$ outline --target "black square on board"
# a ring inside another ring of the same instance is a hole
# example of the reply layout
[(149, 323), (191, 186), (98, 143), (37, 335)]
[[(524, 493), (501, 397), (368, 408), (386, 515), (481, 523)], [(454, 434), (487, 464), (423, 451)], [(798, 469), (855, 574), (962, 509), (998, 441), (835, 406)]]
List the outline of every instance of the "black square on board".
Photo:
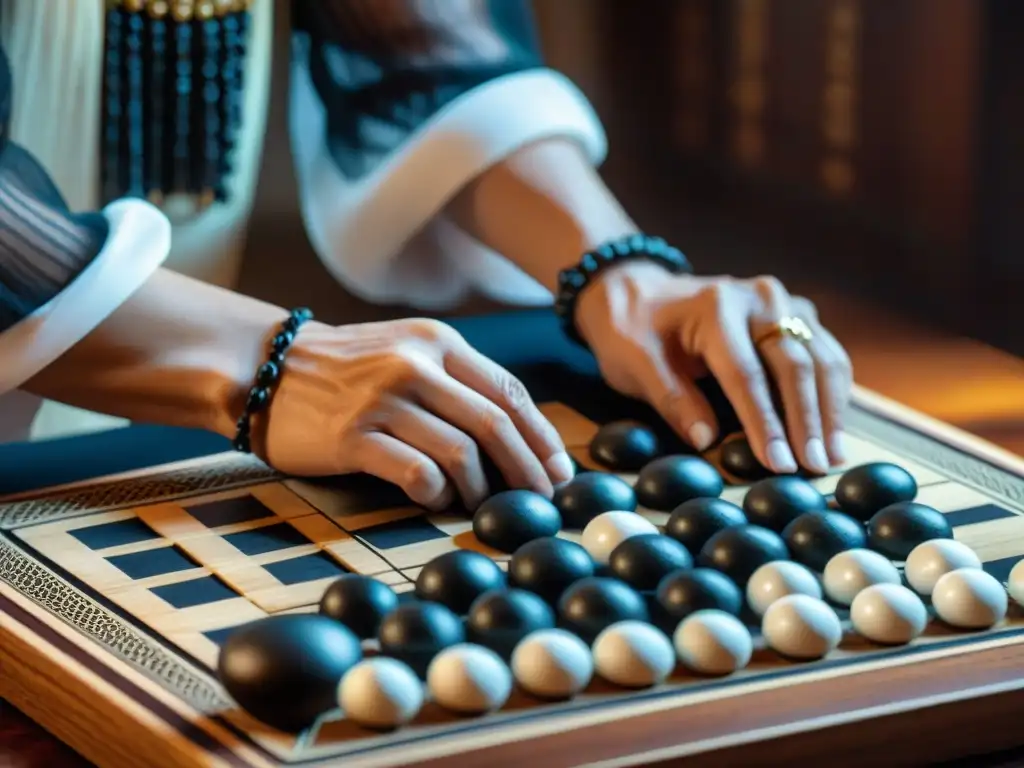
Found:
[(1015, 513), (994, 504), (986, 504), (966, 509), (956, 510), (945, 513), (946, 519), (952, 527), (958, 527), (986, 522), (1015, 516)]
[(150, 591), (177, 609), (183, 609), (238, 598), (238, 594), (219, 579), (213, 576), (207, 576), (201, 578), (153, 588)]
[(288, 585), (303, 583), (325, 578), (337, 577), (349, 572), (346, 568), (325, 553), (320, 552), (313, 554), (267, 564), (262, 567), (283, 584)]
[(356, 531), (357, 536), (379, 550), (385, 550), (439, 539), (448, 538), (448, 535), (421, 517), (413, 517), (394, 521)]
[(250, 495), (237, 497), (193, 506), (185, 507), (190, 515), (207, 527), (212, 528), (274, 517), (275, 513), (254, 497)]
[(233, 626), (216, 630), (213, 630), (203, 633), (205, 637), (218, 646), (222, 646), (226, 642), (228, 638), (238, 627)]
[(983, 569), (1000, 582), (1004, 584), (1008, 581), (1010, 572), (1024, 556), (1015, 556), (982, 563)]
[(68, 533), (90, 549), (97, 550), (159, 539), (163, 537), (148, 526), (140, 518), (131, 518), (126, 520), (106, 523), (75, 529), (69, 530)]
[(225, 535), (224, 540), (245, 554), (251, 556), (282, 550), (287, 548), (309, 544), (310, 540), (290, 524), (280, 523), (251, 530)]
[(106, 558), (109, 563), (119, 569), (126, 575), (135, 580), (182, 571), (202, 566), (176, 547), (169, 546), (146, 551), (114, 556)]

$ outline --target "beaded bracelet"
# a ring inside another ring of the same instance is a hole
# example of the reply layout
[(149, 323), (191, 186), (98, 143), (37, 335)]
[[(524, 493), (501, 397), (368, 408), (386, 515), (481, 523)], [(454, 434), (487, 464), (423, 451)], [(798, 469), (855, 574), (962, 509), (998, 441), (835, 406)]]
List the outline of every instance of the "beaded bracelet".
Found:
[(245, 453), (251, 453), (251, 416), (268, 409), (272, 395), (272, 388), (280, 379), (286, 354), (294, 340), (299, 328), (313, 317), (313, 313), (307, 308), (299, 308), (291, 311), (288, 318), (283, 322), (280, 329), (271, 341), (268, 357), (258, 370), (242, 414), (236, 424), (237, 429), (233, 444), (234, 450)]
[(561, 271), (558, 276), (558, 289), (554, 309), (562, 324), (563, 330), (570, 339), (579, 344), (586, 346), (575, 324), (575, 309), (579, 295), (598, 275), (611, 266), (627, 261), (644, 259), (660, 265), (673, 274), (693, 273), (693, 267), (681, 251), (669, 245), (661, 238), (640, 234), (634, 234), (607, 243), (585, 254), (576, 266)]

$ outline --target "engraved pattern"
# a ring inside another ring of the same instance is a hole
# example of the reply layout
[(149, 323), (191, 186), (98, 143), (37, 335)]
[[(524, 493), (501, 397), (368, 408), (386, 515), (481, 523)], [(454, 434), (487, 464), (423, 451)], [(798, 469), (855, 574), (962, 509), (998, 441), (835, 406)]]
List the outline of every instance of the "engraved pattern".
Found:
[(0, 536), (0, 579), (28, 598), (88, 636), (151, 679), (168, 689), (197, 710), (206, 714), (214, 714), (230, 709), (232, 705), (219, 688), (153, 639), (142, 634), (132, 625), (97, 603), (20, 550), (16, 545)]
[(0, 504), (0, 529), (5, 530), (101, 511), (109, 511), (127, 507), (229, 489), (279, 479), (278, 473), (250, 455), (231, 454), (227, 456), (212, 457), (209, 461), (187, 467), (125, 479), (113, 479), (34, 497)]

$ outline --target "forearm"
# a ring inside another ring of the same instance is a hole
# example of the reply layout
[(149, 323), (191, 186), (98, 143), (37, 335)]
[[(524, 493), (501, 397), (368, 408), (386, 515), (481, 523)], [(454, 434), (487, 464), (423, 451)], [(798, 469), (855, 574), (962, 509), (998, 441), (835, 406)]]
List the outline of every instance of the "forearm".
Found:
[(637, 228), (579, 148), (569, 141), (547, 140), (525, 148), (487, 171), (465, 187), (449, 206), (448, 213), (467, 233), (510, 260), (551, 291), (555, 292), (558, 272), (577, 263), (583, 253), (611, 239), (635, 232)]
[(231, 437), (255, 372), (266, 352), (267, 342), (287, 313), (280, 308), (161, 269), (100, 326), (22, 387), (38, 395), (83, 408), (142, 422), (205, 429)]

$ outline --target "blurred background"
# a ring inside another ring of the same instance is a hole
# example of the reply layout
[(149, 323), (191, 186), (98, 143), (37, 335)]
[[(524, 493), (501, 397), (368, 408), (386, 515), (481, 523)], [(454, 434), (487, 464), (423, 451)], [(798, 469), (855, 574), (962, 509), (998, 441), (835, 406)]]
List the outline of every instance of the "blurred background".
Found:
[[(776, 275), (792, 290), (815, 299), (825, 321), (852, 355), (859, 383), (1024, 454), (1024, 315), (1018, 302), (1024, 293), (1024, 0), (533, 0), (548, 63), (573, 78), (592, 100), (610, 135), (611, 154), (602, 172), (643, 228), (666, 237), (686, 251), (703, 272)], [(286, 119), (287, 82), (277, 67), (267, 143), (241, 289), (286, 305), (311, 304), (322, 318), (339, 323), (390, 317), (398, 311), (362, 304), (328, 279), (306, 240), (296, 203)], [(279, 24), (276, 56), (288, 56), (287, 24)], [(288, 14), (288, 0), (278, 0), (280, 14)]]

